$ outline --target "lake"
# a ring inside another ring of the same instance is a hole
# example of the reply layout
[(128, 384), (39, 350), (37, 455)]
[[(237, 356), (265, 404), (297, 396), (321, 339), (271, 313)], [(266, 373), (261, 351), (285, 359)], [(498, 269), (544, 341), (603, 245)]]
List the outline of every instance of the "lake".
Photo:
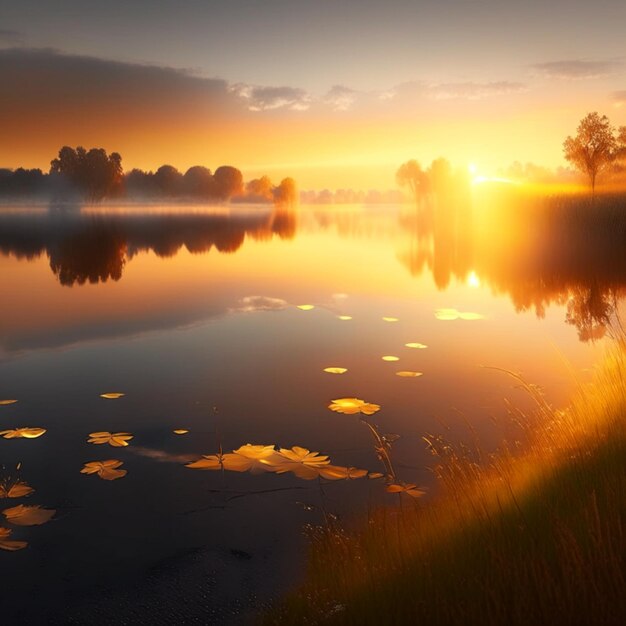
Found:
[[(28, 498), (1, 500), (3, 509), (23, 504), (44, 506), (57, 512), (45, 525), (11, 525), (11, 539), (28, 541), (27, 549), (0, 553), (0, 565), (10, 618), (17, 623), (106, 623), (114, 617), (124, 623), (239, 623), (298, 582), (306, 562), (306, 529), (333, 516), (349, 521), (399, 497), (386, 491), (385, 467), (375, 449), (373, 431), (386, 438), (398, 484), (416, 484), (428, 499), (435, 487), (425, 434), (442, 433), (451, 440), (478, 440), (485, 451), (518, 436), (507, 412), (507, 399), (526, 410), (533, 406), (504, 368), (542, 387), (550, 404), (565, 406), (577, 384), (588, 380), (605, 347), (626, 286), (623, 231), (595, 221), (583, 228), (578, 221), (556, 232), (549, 221), (532, 220), (518, 208), (496, 217), (492, 206), (427, 213), (408, 206), (304, 206), (294, 209), (236, 206), (153, 206), (61, 208), (0, 207), (0, 399), (19, 401), (0, 406), (0, 429), (44, 428), (43, 436), (0, 440), (3, 481), (23, 480), (35, 490)], [(247, 444), (292, 449), (293, 460), (251, 447), (247, 466), (210, 457)], [(354, 397), (381, 407), (372, 416), (329, 411), (332, 400)], [(81, 472), (86, 462), (118, 460), (127, 474), (114, 481)], [(87, 443), (93, 432), (131, 433), (127, 446)], [(330, 477), (322, 462), (300, 463), (307, 450), (328, 456), (337, 474)], [(185, 466), (202, 458), (217, 471)]]

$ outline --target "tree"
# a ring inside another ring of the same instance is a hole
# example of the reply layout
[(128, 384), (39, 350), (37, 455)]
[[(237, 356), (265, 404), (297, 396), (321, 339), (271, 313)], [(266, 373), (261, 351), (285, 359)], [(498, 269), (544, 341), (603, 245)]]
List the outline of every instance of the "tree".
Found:
[(242, 194), (244, 186), (242, 172), (235, 168), (230, 166), (220, 166), (215, 172), (213, 176), (215, 183), (217, 197), (222, 200), (228, 200), (233, 196)]
[(206, 199), (214, 196), (214, 183), (212, 173), (208, 168), (201, 166), (193, 166), (188, 169), (184, 175), (184, 185), (186, 193), (192, 196)]
[(268, 176), (263, 176), (260, 178), (249, 181), (246, 185), (246, 194), (250, 200), (260, 202), (267, 202), (273, 200), (273, 185)]
[(274, 202), (277, 206), (281, 206), (290, 208), (295, 206), (298, 202), (298, 197), (297, 184), (293, 178), (288, 177), (282, 180), (279, 186), (274, 189)]
[(416, 160), (410, 160), (401, 165), (396, 174), (396, 181), (402, 187), (407, 186), (414, 198), (417, 206), (421, 200), (429, 191), (429, 179), (427, 174), (422, 169)]
[(589, 178), (592, 195), (595, 194), (595, 189), (597, 176), (607, 169), (615, 160), (618, 156), (620, 151), (620, 140), (626, 138), (626, 130), (620, 128), (620, 136), (616, 138), (615, 129), (611, 126), (607, 116), (601, 116), (596, 112), (592, 112), (582, 119), (577, 129), (577, 133), (575, 137), (568, 136), (564, 142), (563, 146), (565, 158)]
[(109, 155), (101, 148), (92, 148), (87, 152), (81, 145), (75, 149), (65, 146), (60, 149), (58, 157), (51, 161), (50, 173), (60, 175), (68, 181), (91, 201), (97, 201), (120, 190), (123, 173), (121, 162), (122, 158), (118, 153), (114, 152)]
[(183, 175), (174, 167), (170, 165), (163, 165), (155, 172), (154, 177), (155, 183), (158, 190), (163, 196), (175, 196), (179, 194), (182, 188), (183, 182)]

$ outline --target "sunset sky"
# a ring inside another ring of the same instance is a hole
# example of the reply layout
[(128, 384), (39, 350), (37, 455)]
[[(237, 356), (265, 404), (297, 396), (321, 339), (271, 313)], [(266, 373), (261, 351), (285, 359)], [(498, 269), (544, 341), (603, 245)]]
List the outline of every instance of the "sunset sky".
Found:
[(193, 164), (238, 166), (247, 179), (266, 172), (275, 180), (292, 174), (303, 188), (392, 188), (397, 165), (411, 157), (425, 163), (444, 155), (457, 165), (474, 162), (487, 175), (519, 159), (551, 167), (563, 165), (561, 143), (589, 110), (607, 114), (615, 125), (626, 125), (626, 2), (620, 0), (579, 1), (425, 0), (268, 0), (190, 1), (148, 0), (60, 0), (50, 4), (34, 0), (0, 1), (0, 167), (47, 167), (61, 145), (99, 146), (122, 153), (124, 168), (154, 169), (165, 162), (184, 170)]

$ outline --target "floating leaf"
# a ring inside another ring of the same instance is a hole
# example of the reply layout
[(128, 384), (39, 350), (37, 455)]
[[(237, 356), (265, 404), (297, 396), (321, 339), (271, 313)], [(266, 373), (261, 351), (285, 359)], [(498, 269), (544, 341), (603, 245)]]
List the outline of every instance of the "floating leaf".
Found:
[(304, 311), (308, 311), (314, 309), (315, 307), (314, 305), (308, 304), (304, 304), (302, 305), (297, 305), (297, 308)]
[(455, 309), (437, 309), (435, 312), (435, 316), (437, 319), (445, 321), (458, 319), (460, 313)]
[(181, 435), (187, 434), (190, 431), (186, 429), (176, 429), (172, 431), (174, 434)]
[(202, 458), (196, 461), (187, 464), (185, 466), (193, 469), (212, 470), (218, 470), (223, 469), (222, 459), (222, 455), (203, 455)]
[[(247, 469), (249, 469), (254, 473), (262, 471), (268, 471), (268, 466), (270, 466), (275, 462), (281, 458), (273, 445), (260, 445), (246, 444), (233, 451), (233, 455), (238, 455), (245, 459), (248, 465)], [(243, 465), (243, 461), (239, 461), (239, 465)]]
[(132, 434), (124, 432), (112, 433), (104, 431), (91, 433), (89, 435), (88, 443), (92, 443), (97, 445), (108, 444), (114, 447), (124, 447), (129, 445), (128, 441), (133, 438)]
[(127, 471), (118, 469), (123, 463), (122, 461), (112, 459), (112, 460), (86, 462), (80, 472), (86, 474), (97, 474), (101, 479), (108, 480), (113, 480), (124, 477), (127, 473)]
[(412, 371), (403, 371), (405, 370), (396, 372), (396, 375), (400, 377), (419, 377), (423, 375), (423, 373), (422, 372)]
[(398, 322), (399, 320), (399, 318), (393, 317), (382, 317), (382, 320), (386, 322)]
[(342, 374), (348, 371), (347, 368), (339, 367), (328, 367), (323, 369), (323, 371), (327, 373), (336, 374)]
[(278, 473), (292, 472), (301, 479), (310, 480), (317, 478), (320, 474), (319, 469), (330, 464), (329, 456), (321, 455), (317, 452), (312, 452), (305, 448), (295, 446), (289, 449), (285, 448), (281, 448), (275, 457), (265, 460), (264, 465), (266, 465), (268, 470)]
[(0, 549), (11, 551), (16, 551), (25, 548), (28, 544), (24, 541), (13, 541), (6, 539), (11, 535), (12, 531), (11, 529), (0, 527)]
[(302, 479), (311, 480), (320, 476), (332, 480), (361, 478), (368, 475), (367, 470), (330, 465), (330, 459), (326, 456), (298, 446), (276, 450), (274, 445), (260, 445), (246, 444), (230, 453), (219, 453), (211, 455), (205, 455), (196, 461), (185, 464), (188, 468), (207, 470), (227, 470), (241, 472), (249, 471), (258, 472), (262, 471), (280, 474), (291, 473)]
[(399, 357), (395, 356), (388, 355), (382, 357), (382, 360), (389, 362), (394, 362), (399, 360)]
[(367, 470), (360, 469), (352, 467), (345, 467), (330, 465), (326, 465), (319, 468), (319, 474), (320, 476), (329, 480), (352, 479), (362, 478), (368, 475)]
[(27, 496), (35, 491), (34, 489), (24, 482), (18, 480), (12, 483), (6, 480), (0, 483), (0, 498), (19, 498)]
[(15, 525), (25, 526), (40, 525), (49, 521), (56, 512), (54, 509), (45, 509), (38, 505), (18, 505), (18, 506), (6, 509), (1, 513), (6, 517), (7, 521)]
[(46, 429), (40, 428), (36, 428), (27, 427), (23, 428), (19, 428), (11, 430), (6, 430), (0, 431), (0, 435), (6, 439), (23, 438), (31, 439), (38, 438), (46, 432)]
[(240, 472), (244, 472), (251, 468), (251, 464), (250, 459), (245, 458), (244, 456), (232, 453), (219, 453), (215, 455), (204, 455), (198, 460), (187, 464), (185, 466), (193, 469), (212, 470), (227, 470)]
[(376, 479), (383, 478), (385, 475), (383, 473), (377, 472), (371, 472), (369, 473), (368, 474), (368, 478), (371, 479)]
[(357, 398), (341, 398), (330, 401), (332, 402), (328, 406), (328, 408), (333, 411), (345, 414), (354, 414), (361, 413), (367, 415), (372, 415), (380, 409), (380, 405), (369, 403)]
[(393, 483), (386, 486), (386, 491), (390, 493), (405, 493), (415, 498), (421, 497), (425, 494), (424, 490), (417, 488), (416, 484), (406, 483)]
[(354, 319), (351, 317), (353, 316), (345, 315), (339, 315), (338, 318), (339, 320), (346, 321)]
[(1, 400), (0, 401), (0, 406), (10, 405), (15, 403), (19, 401), (16, 399), (3, 399)]
[(426, 349), (428, 346), (424, 344), (415, 342), (413, 343), (406, 343), (405, 346), (409, 348), (418, 349)]
[(125, 394), (126, 393), (116, 392), (110, 392), (106, 393), (100, 394), (100, 397), (107, 399), (118, 399), (124, 396)]
[(459, 312), (459, 317), (464, 320), (477, 320), (484, 319), (484, 316), (481, 314), (473, 312)]

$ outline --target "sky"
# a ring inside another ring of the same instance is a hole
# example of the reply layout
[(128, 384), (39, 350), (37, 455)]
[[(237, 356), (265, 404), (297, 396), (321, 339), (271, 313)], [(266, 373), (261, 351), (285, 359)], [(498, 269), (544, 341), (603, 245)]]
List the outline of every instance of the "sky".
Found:
[(122, 153), (125, 168), (153, 169), (166, 162), (182, 170), (199, 163), (214, 169), (225, 163), (241, 168), (246, 179), (266, 172), (274, 179), (293, 175), (303, 188), (392, 188), (396, 167), (411, 157), (425, 164), (442, 155), (456, 164), (475, 163), (483, 174), (492, 174), (516, 160), (552, 167), (563, 165), (562, 142), (586, 113), (596, 110), (607, 115), (616, 126), (626, 124), (626, 1), (598, 0), (594, 3), (571, 0), (508, 2), (504, 0), (286, 0), (173, 1), (165, 0), (58, 0), (54, 2), (0, 0), (0, 167), (47, 167), (61, 145), (97, 146)]

